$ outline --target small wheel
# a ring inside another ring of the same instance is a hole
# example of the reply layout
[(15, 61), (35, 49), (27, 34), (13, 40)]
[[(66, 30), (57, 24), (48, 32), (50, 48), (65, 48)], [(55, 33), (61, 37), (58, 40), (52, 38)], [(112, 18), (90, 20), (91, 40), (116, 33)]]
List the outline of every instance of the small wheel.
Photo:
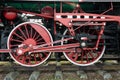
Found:
[[(25, 23), (22, 23), (15, 27), (11, 32), (8, 38), (8, 42), (7, 43), (8, 49), (16, 49), (20, 47), (22, 45), (34, 46), (43, 44), (53, 42), (53, 40), (50, 33), (48, 31), (45, 27), (37, 23), (27, 22), (23, 22)], [(11, 52), (10, 55), (12, 58), (14, 60), (19, 64), (23, 66), (30, 67), (34, 67), (39, 65), (46, 61), (49, 57), (51, 53), (49, 52), (36, 52), (32, 53), (26, 52), (25, 54), (21, 55), (18, 54), (18, 52)], [(53, 45), (49, 45), (47, 46), (51, 46)]]
[[(101, 38), (99, 44), (98, 49), (88, 49), (84, 50), (84, 48), (92, 48), (96, 45), (87, 45), (87, 43), (91, 43), (96, 44), (96, 39), (89, 39), (91, 40), (86, 40), (84, 44), (83, 44), (82, 43), (80, 44), (85, 45), (84, 46), (83, 48), (79, 47), (76, 48), (76, 52), (63, 52), (63, 53), (68, 60), (72, 63), (79, 66), (86, 66), (91, 65), (95, 63), (101, 58), (104, 53), (105, 49), (104, 42), (103, 38), (102, 40)], [(93, 28), (87, 27), (82, 27), (74, 32), (76, 32), (76, 34), (80, 34), (81, 36), (86, 37), (85, 35), (88, 35), (91, 36), (89, 35), (93, 36), (91, 35), (97, 36), (98, 34), (95, 28), (91, 29)], [(76, 39), (72, 39), (67, 41), (61, 42), (61, 45), (72, 43), (81, 43)], [(67, 29), (63, 34), (64, 35), (70, 35)], [(62, 37), (62, 40), (66, 38)], [(77, 50), (80, 50), (78, 53)]]

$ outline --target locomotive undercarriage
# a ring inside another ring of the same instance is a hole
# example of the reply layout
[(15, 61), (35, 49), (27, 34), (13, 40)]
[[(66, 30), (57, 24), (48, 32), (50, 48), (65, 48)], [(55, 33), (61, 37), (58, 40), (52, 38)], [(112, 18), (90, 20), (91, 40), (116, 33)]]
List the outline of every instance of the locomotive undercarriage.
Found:
[[(9, 24), (13, 27), (9, 28), (5, 27), (2, 31), (1, 36), (1, 51), (0, 49), (1, 55), (1, 60), (6, 60), (7, 56), (10, 56), (5, 52), (9, 52), (12, 59), (16, 61), (18, 63), (23, 66), (32, 67), (37, 66), (41, 64), (47, 60), (50, 56), (52, 52), (55, 52), (56, 57), (57, 61), (60, 57), (62, 52), (68, 60), (74, 64), (80, 66), (87, 66), (95, 63), (102, 57), (104, 53), (106, 54), (110, 53), (109, 54), (113, 53), (118, 55), (120, 43), (119, 42), (120, 38), (119, 37), (119, 31), (118, 26), (120, 18), (119, 16), (114, 16), (99, 14), (79, 13), (60, 13), (54, 12), (54, 18), (52, 14), (49, 14), (51, 15), (33, 13), (29, 12), (25, 11), (13, 10), (16, 12), (28, 14), (29, 13), (29, 15), (32, 14), (32, 16), (35, 15), (33, 19), (29, 16), (27, 16), (21, 17), (22, 15), (20, 17), (20, 21), (16, 24)], [(38, 20), (34, 18), (37, 16)], [(47, 7), (47, 9), (51, 9), (49, 8)], [(30, 17), (29, 19), (27, 18)]]

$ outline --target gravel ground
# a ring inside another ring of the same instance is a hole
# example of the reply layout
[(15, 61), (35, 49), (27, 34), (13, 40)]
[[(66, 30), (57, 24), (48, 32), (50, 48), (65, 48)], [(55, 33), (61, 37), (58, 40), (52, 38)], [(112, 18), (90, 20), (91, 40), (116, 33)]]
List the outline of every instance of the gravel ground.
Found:
[[(109, 71), (111, 70), (105, 71), (105, 73), (103, 73), (104, 71), (103, 70), (95, 71), (96, 70), (92, 71), (78, 71), (78, 72), (76, 71), (72, 72), (68, 72), (69, 70), (68, 67), (65, 67), (65, 72), (64, 70), (64, 66), (63, 69), (63, 74), (62, 72), (63, 79), (58, 79), (58, 76), (56, 79), (55, 74), (55, 73), (56, 72), (51, 72), (52, 70), (54, 71), (54, 68), (56, 67), (50, 67), (49, 66), (50, 70), (49, 72), (49, 69), (46, 69), (49, 67), (44, 68), (44, 70), (41, 70), (44, 72), (40, 72), (40, 74), (38, 78), (38, 80), (120, 80), (120, 72), (119, 68), (115, 67), (115, 68), (119, 70)], [(28, 69), (27, 72), (25, 71), (22, 72), (20, 69), (21, 72), (19, 72), (19, 76), (15, 79), (18, 80), (29, 80), (29, 78), (32, 73), (32, 71)], [(4, 71), (2, 68), (2, 65), (0, 68), (3, 70), (0, 70), (0, 80), (4, 80), (5, 76), (10, 72), (7, 70), (6, 71), (6, 67)], [(66, 70), (67, 68), (68, 70)], [(58, 73), (57, 75), (59, 75)], [(110, 69), (110, 66), (109, 67)], [(11, 68), (10, 69), (11, 71)]]
[[(37, 80), (120, 80), (120, 75), (119, 71), (113, 71), (107, 72), (111, 74), (112, 78), (109, 78), (109, 74), (108, 76), (107, 74), (108, 78), (106, 79), (104, 79), (102, 75), (101, 77), (100, 73), (99, 75), (97, 71), (92, 71), (86, 72), (86, 70), (84, 75), (83, 74), (81, 75), (80, 73), (79, 77), (76, 73), (77, 72), (63, 72), (62, 76), (63, 74), (63, 79), (55, 79), (55, 75), (54, 72), (48, 72), (50, 71), (46, 72), (41, 72), (39, 76), (39, 79)], [(29, 80), (29, 76), (30, 76), (32, 72), (20, 72), (20, 74), (17, 78), (16, 80)], [(0, 72), (0, 80), (4, 80), (4, 77), (8, 74), (5, 72)], [(86, 76), (87, 74), (87, 77), (84, 76)]]
[(3, 72), (0, 72), (0, 80), (4, 80), (4, 76), (5, 77), (7, 73)]
[(20, 72), (20, 74), (17, 78), (16, 80), (28, 80), (31, 73), (32, 72)]
[(90, 80), (103, 80), (103, 77), (95, 72), (87, 72), (88, 78)]
[(120, 73), (118, 72), (110, 72), (113, 78), (113, 80), (115, 79), (116, 80), (120, 80)]
[(80, 77), (75, 74), (77, 73), (73, 73), (65, 72), (67, 73), (63, 73), (63, 78), (66, 80), (81, 80), (78, 78)]

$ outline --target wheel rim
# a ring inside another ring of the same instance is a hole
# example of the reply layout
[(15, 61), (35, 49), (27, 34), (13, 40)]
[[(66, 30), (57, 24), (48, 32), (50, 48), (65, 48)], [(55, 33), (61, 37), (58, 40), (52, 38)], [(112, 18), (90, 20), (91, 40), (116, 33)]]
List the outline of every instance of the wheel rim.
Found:
[[(7, 43), (8, 49), (14, 49), (20, 47), (20, 46), (25, 44), (26, 45), (30, 46), (34, 46), (43, 44), (53, 42), (53, 40), (50, 33), (49, 32), (45, 27), (37, 23), (27, 22), (20, 24), (13, 29), (10, 34), (8, 38), (8, 42)], [(31, 53), (27, 52), (23, 55), (18, 55), (18, 53), (13, 52), (11, 53), (10, 54), (10, 55), (12, 58), (14, 60), (19, 64), (23, 66), (30, 67), (34, 67), (39, 65), (46, 61), (49, 57), (51, 53), (52, 52), (37, 52)], [(49, 45), (47, 46), (51, 46), (53, 45)]]
[[(103, 55), (105, 50), (104, 41), (103, 39), (100, 39), (100, 43), (103, 45), (99, 45), (97, 50), (83, 50), (80, 48), (75, 48), (77, 49), (81, 49), (81, 52), (63, 52), (64, 56), (72, 63), (79, 66), (86, 66), (91, 65), (97, 62)], [(84, 28), (84, 31), (82, 27), (81, 30), (78, 31), (77, 29), (76, 34), (77, 32), (84, 33), (82, 32), (87, 33), (88, 33), (92, 35), (97, 35), (97, 31), (95, 29), (91, 29), (91, 32), (89, 29), (85, 30)], [(66, 42), (61, 42), (61, 46), (62, 45), (70, 43), (75, 43), (79, 41), (76, 40), (70, 40)], [(64, 35), (69, 35), (69, 33), (67, 29), (63, 34)], [(92, 42), (96, 41), (92, 39), (91, 42)], [(62, 40), (66, 38), (62, 37)]]

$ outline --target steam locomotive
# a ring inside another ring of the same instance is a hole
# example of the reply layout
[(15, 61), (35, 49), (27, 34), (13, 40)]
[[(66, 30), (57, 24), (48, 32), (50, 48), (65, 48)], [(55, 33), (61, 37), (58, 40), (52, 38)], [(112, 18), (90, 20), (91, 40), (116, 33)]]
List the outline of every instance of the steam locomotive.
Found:
[(79, 66), (89, 66), (99, 61), (102, 56), (107, 54), (114, 55), (119, 55), (120, 41), (120, 26), (119, 28), (120, 20), (119, 12), (120, 10), (120, 3), (113, 3), (109, 2), (105, 3), (98, 3), (88, 2), (84, 3), (74, 2), (46, 2), (40, 1), (38, 2), (5, 2), (1, 3), (0, 8), (0, 61), (4, 61), (8, 60), (9, 57), (16, 61), (19, 64), (23, 66), (30, 67), (34, 67), (39, 65), (46, 61), (50, 56), (53, 52), (54, 53), (57, 60), (61, 59), (61, 57), (64, 53), (65, 58), (66, 58), (72, 63)]

